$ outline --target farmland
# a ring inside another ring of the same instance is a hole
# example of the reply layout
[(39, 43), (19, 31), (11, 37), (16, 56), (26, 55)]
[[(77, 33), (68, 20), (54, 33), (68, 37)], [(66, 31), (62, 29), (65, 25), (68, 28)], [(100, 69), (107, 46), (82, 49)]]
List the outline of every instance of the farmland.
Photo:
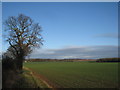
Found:
[(85, 61), (87, 62), (30, 62), (24, 63), (24, 66), (30, 69), (35, 72), (39, 75), (43, 77), (47, 82), (49, 84), (53, 87), (58, 88), (113, 88), (117, 87), (118, 83), (118, 63), (105, 63), (89, 62)]

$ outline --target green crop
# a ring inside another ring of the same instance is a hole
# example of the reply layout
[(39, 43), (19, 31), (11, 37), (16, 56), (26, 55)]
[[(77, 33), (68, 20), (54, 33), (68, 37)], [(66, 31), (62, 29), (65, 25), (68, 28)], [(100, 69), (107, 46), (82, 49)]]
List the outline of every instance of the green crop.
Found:
[(99, 63), (81, 62), (27, 62), (29, 63), (25, 63), (24, 66), (30, 68), (36, 72), (37, 73), (44, 76), (45, 77), (57, 88), (89, 88), (116, 88), (118, 85), (118, 63)]

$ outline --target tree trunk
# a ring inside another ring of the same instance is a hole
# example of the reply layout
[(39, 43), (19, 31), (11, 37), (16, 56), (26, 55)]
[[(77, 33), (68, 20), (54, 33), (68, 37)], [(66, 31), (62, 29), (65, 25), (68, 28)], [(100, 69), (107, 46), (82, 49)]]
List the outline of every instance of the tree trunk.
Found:
[(23, 58), (19, 58), (17, 61), (17, 66), (18, 70), (22, 70), (23, 66)]
[(17, 58), (17, 66), (18, 70), (22, 71), (23, 67), (24, 55), (22, 52)]
[(23, 64), (24, 58), (25, 57), (24, 50), (20, 47), (18, 54), (16, 56), (16, 66), (17, 70), (19, 70), (21, 72), (23, 68)]

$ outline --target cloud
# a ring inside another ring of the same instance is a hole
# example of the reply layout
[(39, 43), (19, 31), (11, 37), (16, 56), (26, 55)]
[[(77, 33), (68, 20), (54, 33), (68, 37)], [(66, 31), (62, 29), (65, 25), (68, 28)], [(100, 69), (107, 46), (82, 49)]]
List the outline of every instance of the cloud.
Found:
[(57, 59), (72, 58), (81, 58), (90, 59), (103, 58), (108, 57), (106, 58), (113, 57), (118, 57), (118, 47), (116, 46), (111, 46), (107, 45), (109, 46), (76, 46), (66, 47), (59, 49), (35, 49), (31, 55), (30, 58), (46, 58)]
[(120, 38), (120, 34), (119, 36), (118, 33), (107, 33), (103, 34), (96, 35), (96, 37), (97, 37), (110, 38)]

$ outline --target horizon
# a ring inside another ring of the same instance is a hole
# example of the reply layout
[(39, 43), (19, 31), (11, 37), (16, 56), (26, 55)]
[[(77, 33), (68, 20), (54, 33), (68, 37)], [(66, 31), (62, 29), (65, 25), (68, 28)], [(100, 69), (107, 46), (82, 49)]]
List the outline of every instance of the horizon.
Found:
[[(2, 18), (4, 22), (9, 16), (18, 16), (18, 14), (22, 13), (26, 15), (31, 17), (34, 21), (34, 22), (38, 22), (41, 26), (43, 31), (42, 32), (43, 39), (45, 40), (44, 45), (39, 49), (34, 49), (32, 54), (27, 57), (34, 58), (48, 58), (52, 59), (54, 58), (58, 59), (67, 58), (83, 58), (88, 59), (105, 58), (118, 57), (118, 6), (118, 2), (66, 2), (22, 2), (16, 3), (18, 2), (3, 2), (2, 5), (3, 12), (2, 14), (3, 18)], [(9, 45), (3, 41), (5, 40), (3, 38), (2, 40), (2, 46), (5, 46), (2, 48), (2, 52), (6, 51)], [(3, 34), (6, 33), (2, 29)], [(11, 13), (7, 12), (11, 10)], [(5, 28), (3, 24), (3, 29)]]

